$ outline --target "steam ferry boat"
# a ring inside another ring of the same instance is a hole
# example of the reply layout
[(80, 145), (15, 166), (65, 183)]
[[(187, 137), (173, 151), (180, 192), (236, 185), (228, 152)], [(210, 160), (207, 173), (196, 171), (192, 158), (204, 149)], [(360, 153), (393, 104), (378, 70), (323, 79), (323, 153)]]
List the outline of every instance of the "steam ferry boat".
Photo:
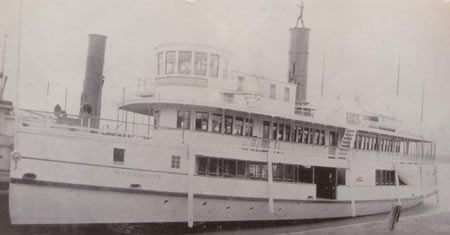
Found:
[(390, 117), (364, 112), (348, 112), (344, 110), (335, 110), (326, 117), (320, 116), (321, 110), (307, 101), (307, 69), (309, 28), (295, 27), (290, 29), (289, 76), (283, 81), (233, 71), (229, 69), (228, 52), (214, 47), (183, 44), (168, 44), (155, 47), (156, 75), (152, 80), (141, 80), (136, 86), (124, 88), (116, 120), (100, 119), (103, 80), (103, 70), (106, 36), (90, 34), (85, 81), (78, 115), (69, 115), (58, 107), (52, 113), (20, 109), (16, 111), (14, 151), (11, 155), (9, 199), (11, 220), (13, 224), (151, 223), (168, 222), (185, 222), (191, 227), (197, 222), (234, 221), (293, 220), (350, 217), (389, 212), (393, 204), (401, 204), (404, 209), (415, 206), (437, 193), (434, 143), (419, 136), (398, 131), (400, 122)]

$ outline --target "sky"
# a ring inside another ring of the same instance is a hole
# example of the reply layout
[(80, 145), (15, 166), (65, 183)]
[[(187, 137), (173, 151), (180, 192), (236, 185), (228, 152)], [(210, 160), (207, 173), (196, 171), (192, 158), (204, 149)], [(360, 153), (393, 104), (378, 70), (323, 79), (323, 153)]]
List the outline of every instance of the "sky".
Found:
[[(230, 50), (232, 67), (237, 70), (280, 80), (287, 80), (289, 29), (295, 25), (299, 10), (300, 0), (158, 0), (79, 0), (75, 1), (47, 0), (23, 0), (19, 102), (21, 108), (52, 110), (56, 104), (64, 104), (66, 88), (68, 92), (67, 109), (70, 113), (78, 113), (81, 91), (84, 78), (88, 37), (91, 32), (108, 36), (105, 61), (102, 115), (107, 118), (115, 118), (117, 104), (121, 97), (122, 87), (132, 85), (140, 79), (151, 79), (155, 73), (156, 66), (154, 46), (167, 43), (187, 43), (204, 44)], [(450, 2), (441, 0), (305, 0), (304, 18), (305, 26), (311, 29), (310, 36), (308, 83), (308, 100), (321, 106), (357, 106), (368, 111), (395, 116), (403, 121), (403, 128), (413, 130), (437, 141), (438, 154), (450, 154), (450, 109), (448, 103), (450, 97)], [(9, 77), (5, 98), (16, 102), (16, 93), (18, 42), (19, 0), (0, 0), (0, 36), (8, 33), (5, 72)], [(420, 120), (423, 83), (425, 93), (424, 98), (423, 121)], [(395, 95), (398, 70), (400, 74), (399, 96)], [(324, 75), (324, 95), (320, 96), (322, 71)]]

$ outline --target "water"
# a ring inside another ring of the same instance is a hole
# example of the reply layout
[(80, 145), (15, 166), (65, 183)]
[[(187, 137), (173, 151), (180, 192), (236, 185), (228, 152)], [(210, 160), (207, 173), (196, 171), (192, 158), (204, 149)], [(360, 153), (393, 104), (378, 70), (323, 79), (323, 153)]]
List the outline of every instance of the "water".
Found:
[[(386, 220), (388, 215), (385, 214), (345, 219), (322, 221), (315, 221), (265, 222), (258, 223), (252, 222), (228, 223), (214, 223), (198, 224), (192, 229), (187, 228), (186, 223), (178, 224), (144, 225), (76, 225), (54, 226), (12, 226), (9, 221), (9, 217), (7, 213), (7, 195), (4, 194), (0, 196), (0, 234), (32, 234), (41, 235), (72, 234), (76, 235), (107, 234), (115, 235), (124, 234), (210, 234), (218, 235), (235, 234), (275, 234), (304, 231), (327, 227), (333, 227), (375, 221)], [(436, 203), (436, 198), (431, 198), (423, 204), (411, 209), (402, 211), (402, 217), (409, 216), (429, 214), (445, 211), (450, 211), (450, 187), (446, 187), (447, 180), (450, 179), (450, 159), (441, 160), (437, 165), (438, 175), (439, 199), (439, 203)]]

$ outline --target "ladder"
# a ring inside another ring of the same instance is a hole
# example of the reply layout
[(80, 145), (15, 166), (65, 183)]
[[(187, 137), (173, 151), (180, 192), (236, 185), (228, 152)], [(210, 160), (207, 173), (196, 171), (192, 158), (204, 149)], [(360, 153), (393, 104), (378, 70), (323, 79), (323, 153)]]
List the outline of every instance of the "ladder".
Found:
[(356, 134), (357, 131), (354, 129), (346, 128), (344, 135), (340, 144), (337, 150), (336, 155), (338, 159), (346, 159), (348, 154), (348, 152), (351, 147), (354, 143)]

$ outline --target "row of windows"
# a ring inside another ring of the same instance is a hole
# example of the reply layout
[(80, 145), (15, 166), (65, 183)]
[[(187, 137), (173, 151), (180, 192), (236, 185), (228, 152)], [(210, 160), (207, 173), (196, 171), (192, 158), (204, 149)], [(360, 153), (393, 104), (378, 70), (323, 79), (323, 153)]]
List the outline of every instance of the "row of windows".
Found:
[(391, 170), (376, 170), (376, 185), (395, 185), (395, 171)]
[[(321, 129), (299, 126), (292, 126), (287, 124), (273, 123), (272, 128), (272, 139), (275, 140), (290, 141), (300, 143), (321, 145), (325, 145), (325, 130)], [(330, 133), (330, 143), (337, 144), (337, 133), (332, 131)]]
[(372, 150), (377, 150), (385, 152), (400, 152), (400, 141), (391, 140), (379, 138), (373, 136), (357, 135), (355, 140), (354, 147), (355, 149)]
[[(263, 121), (263, 129), (262, 138), (283, 141), (287, 141), (307, 144), (337, 146), (339, 137), (337, 130), (330, 130), (327, 138), (324, 129), (316, 127), (311, 127), (273, 122), (267, 121)], [(205, 112), (195, 112), (194, 130), (209, 131), (221, 133), (245, 136), (253, 136), (253, 120), (250, 118), (244, 118), (239, 116), (235, 116), (218, 114), (212, 114)], [(420, 153), (427, 153), (431, 152), (431, 143), (412, 142), (386, 139), (373, 136), (359, 134), (355, 137), (354, 146), (355, 149), (359, 149), (375, 151), (405, 153), (403, 154)], [(191, 112), (179, 110), (177, 113), (177, 128), (191, 129)], [(159, 112), (155, 110), (155, 125), (159, 124)], [(326, 137), (329, 141), (326, 143)], [(212, 125), (211, 129), (208, 125)]]
[[(247, 161), (231, 159), (225, 159), (202, 156), (196, 156), (196, 175), (203, 175), (227, 177), (232, 177), (254, 179), (267, 181), (268, 177), (268, 167), (267, 163), (263, 162)], [(314, 166), (308, 167), (301, 165), (274, 163), (272, 165), (272, 177), (274, 181), (309, 183), (314, 183)], [(345, 185), (345, 169), (337, 168), (337, 185)]]
[[(427, 153), (431, 152), (431, 143), (418, 142), (414, 142), (402, 140), (403, 141), (392, 139), (378, 138), (373, 136), (361, 135), (357, 135), (354, 144), (354, 148), (357, 149), (378, 151), (387, 152), (392, 152), (408, 154), (413, 153)], [(423, 144), (423, 146), (420, 145)]]
[[(178, 67), (177, 74), (190, 74), (201, 75), (206, 76), (207, 72), (208, 60), (208, 54), (203, 52), (178, 51)], [(164, 59), (164, 52), (158, 53), (158, 75), (161, 75), (164, 70), (166, 74), (175, 74), (175, 71), (177, 63), (177, 51), (166, 51), (165, 54), (165, 62)], [(219, 71), (219, 55), (213, 54), (209, 54), (209, 76), (214, 77), (218, 77)], [(192, 67), (192, 54), (194, 59), (193, 70)], [(163, 69), (165, 64), (165, 70)]]
[[(237, 135), (252, 136), (253, 134), (253, 121), (252, 119), (235, 116), (235, 117), (227, 115), (223, 116), (220, 114), (212, 114), (211, 123), (212, 126), (211, 131), (213, 132), (229, 134)], [(210, 114), (206, 112), (195, 112), (195, 119), (194, 128), (195, 130), (208, 131), (209, 129), (209, 118)], [(177, 116), (177, 128), (190, 129), (190, 111), (178, 111)]]
[[(274, 99), (276, 99), (276, 85), (271, 83), (270, 88), (269, 98)], [(284, 93), (284, 100), (285, 102), (289, 102), (290, 100), (290, 88), (286, 87), (285, 86)]]
[[(253, 136), (253, 120), (250, 118), (245, 118), (237, 116), (214, 114), (210, 114), (206, 112), (195, 112), (194, 130), (208, 131), (211, 130), (212, 132), (248, 136)], [(295, 125), (284, 124), (273, 122), (271, 126), (269, 121), (263, 121), (263, 138), (268, 139), (284, 141), (288, 141), (308, 144), (325, 145), (325, 130), (317, 128), (313, 128)], [(180, 110), (177, 113), (177, 128), (187, 129), (191, 129), (191, 112)], [(329, 131), (329, 144), (332, 146), (337, 146), (338, 138), (337, 131)], [(209, 124), (213, 125), (210, 130)], [(209, 117), (211, 115), (211, 123)]]

